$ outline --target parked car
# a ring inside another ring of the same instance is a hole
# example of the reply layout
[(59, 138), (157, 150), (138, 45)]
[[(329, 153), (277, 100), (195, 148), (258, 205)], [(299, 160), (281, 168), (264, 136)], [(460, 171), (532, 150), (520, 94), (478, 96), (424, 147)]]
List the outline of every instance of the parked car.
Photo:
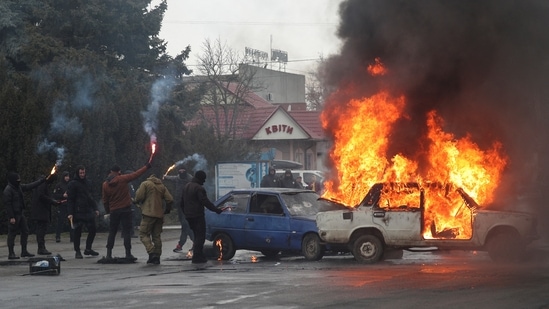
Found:
[(319, 195), (310, 190), (281, 188), (252, 188), (248, 189), (235, 189), (218, 199), (215, 203), (216, 207), (226, 209), (219, 215), (206, 209), (206, 239), (212, 241), (214, 248), (221, 259), (228, 260), (234, 257), (236, 250), (242, 249), (258, 251), (268, 257), (273, 257), (282, 251), (287, 253), (299, 252), (308, 260), (318, 260), (323, 257), (326, 247), (320, 243), (315, 220), (317, 213), (330, 210), (344, 209), (345, 206), (321, 199)]
[[(291, 170), (293, 178), (296, 179), (298, 176), (302, 178), (302, 181), (304, 185), (306, 185), (310, 183), (313, 175), (316, 176), (317, 182), (318, 180), (321, 184), (324, 180), (324, 174), (322, 171), (318, 170)], [(277, 177), (281, 178), (283, 177), (286, 170), (283, 170), (277, 169), (276, 172)]]
[[(358, 262), (374, 263), (381, 259), (387, 250), (396, 250), (422, 248), (433, 248), (439, 250), (470, 250), (487, 251), (493, 261), (519, 261), (523, 259), (526, 245), (538, 238), (536, 217), (529, 213), (491, 210), (480, 207), (475, 200), (462, 189), (451, 184), (429, 183), (378, 183), (371, 188), (361, 203), (354, 209), (318, 213), (316, 220), (320, 238), (326, 244), (346, 246)], [(445, 228), (441, 223), (443, 218), (436, 210), (451, 213), (449, 227)], [(457, 211), (448, 211), (457, 208)]]

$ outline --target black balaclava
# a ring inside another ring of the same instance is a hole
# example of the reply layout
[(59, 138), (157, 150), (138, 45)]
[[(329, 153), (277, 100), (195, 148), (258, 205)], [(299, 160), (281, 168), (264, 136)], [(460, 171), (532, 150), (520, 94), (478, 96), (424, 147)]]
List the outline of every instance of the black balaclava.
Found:
[(199, 184), (203, 185), (206, 179), (206, 173), (203, 171), (200, 170), (195, 173), (195, 178), (198, 180)]
[(14, 172), (10, 172), (8, 176), (8, 181), (11, 185), (15, 187), (19, 187), (21, 181), (20, 178), (19, 174)]
[(182, 179), (186, 179), (187, 177), (186, 169), (182, 167), (180, 169), (179, 167), (178, 174), (181, 180)]

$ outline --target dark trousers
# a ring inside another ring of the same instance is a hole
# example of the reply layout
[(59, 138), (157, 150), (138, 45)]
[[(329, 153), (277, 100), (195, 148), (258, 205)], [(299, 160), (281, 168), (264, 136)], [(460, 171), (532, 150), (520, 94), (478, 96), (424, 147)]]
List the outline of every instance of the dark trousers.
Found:
[(63, 231), (68, 229), (70, 232), (70, 239), (72, 240), (74, 235), (73, 231), (70, 227), (70, 223), (67, 218), (68, 214), (68, 207), (66, 203), (62, 203), (64, 204), (59, 205), (57, 213), (56, 237), (56, 238), (60, 238), (60, 235)]
[(112, 249), (114, 246), (116, 236), (120, 223), (122, 226), (122, 233), (124, 240), (124, 246), (127, 253), (131, 250), (131, 239), (132, 219), (133, 221), (132, 214), (133, 214), (130, 206), (112, 211), (111, 211), (110, 215), (109, 232), (106, 249)]
[(38, 249), (45, 249), (45, 236), (48, 228), (49, 222), (40, 220), (35, 220), (34, 222), (35, 226), (35, 230), (36, 240), (38, 245)]
[(80, 243), (83, 227), (85, 226), (87, 230), (88, 234), (86, 241), (86, 245), (85, 250), (91, 250), (92, 248), (93, 242), (96, 235), (96, 231), (95, 218), (91, 218), (87, 219), (74, 219), (74, 225), (75, 225), (73, 242), (74, 250), (76, 251), (80, 251)]
[(16, 221), (15, 224), (8, 223), (8, 230), (7, 243), (10, 253), (13, 253), (16, 235), (19, 233), (21, 234), (20, 238), (20, 242), (22, 251), (26, 251), (27, 243), (29, 232), (28, 223), (27, 225), (27, 220), (24, 216), (20, 215), (15, 216)]
[(194, 234), (193, 251), (192, 263), (203, 263), (208, 262), (206, 258), (203, 251), (204, 247), (206, 230), (206, 224), (204, 215), (199, 217), (187, 218), (189, 225)]

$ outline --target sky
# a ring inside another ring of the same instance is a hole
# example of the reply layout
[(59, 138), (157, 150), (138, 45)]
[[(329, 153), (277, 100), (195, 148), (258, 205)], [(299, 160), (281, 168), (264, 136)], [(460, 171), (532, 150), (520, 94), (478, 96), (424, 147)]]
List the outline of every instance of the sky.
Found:
[[(337, 26), (339, 22), (338, 11), (339, 4), (343, 0), (283, 0), (269, 1), (247, 0), (202, 0), (198, 1), (178, 0), (167, 0), (168, 7), (163, 20), (160, 37), (167, 42), (168, 54), (175, 56), (190, 45), (192, 54), (186, 63), (192, 70), (198, 62), (197, 57), (203, 50), (203, 44), (207, 38), (213, 43), (218, 40), (243, 56), (246, 47), (269, 53), (271, 48), (288, 52), (288, 62), (285, 68), (286, 72), (305, 75), (315, 68), (319, 58), (338, 53), (340, 42), (336, 35)], [(160, 1), (152, 1), (153, 6)], [(280, 69), (276, 64), (272, 69)]]

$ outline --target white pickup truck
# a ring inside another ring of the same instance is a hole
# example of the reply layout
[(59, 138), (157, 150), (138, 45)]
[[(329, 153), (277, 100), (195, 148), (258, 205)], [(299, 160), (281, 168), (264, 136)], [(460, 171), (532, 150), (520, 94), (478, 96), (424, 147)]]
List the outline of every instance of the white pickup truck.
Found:
[(316, 218), (320, 239), (326, 244), (348, 249), (359, 263), (376, 263), (389, 251), (411, 250), (424, 248), (438, 250), (469, 250), (488, 251), (490, 257), (496, 261), (515, 261), (520, 259), (528, 244), (539, 237), (536, 228), (536, 218), (531, 214), (520, 212), (500, 211), (483, 209), (463, 190), (450, 184), (430, 183), (378, 183), (373, 186), (360, 204), (354, 208), (319, 213)]

